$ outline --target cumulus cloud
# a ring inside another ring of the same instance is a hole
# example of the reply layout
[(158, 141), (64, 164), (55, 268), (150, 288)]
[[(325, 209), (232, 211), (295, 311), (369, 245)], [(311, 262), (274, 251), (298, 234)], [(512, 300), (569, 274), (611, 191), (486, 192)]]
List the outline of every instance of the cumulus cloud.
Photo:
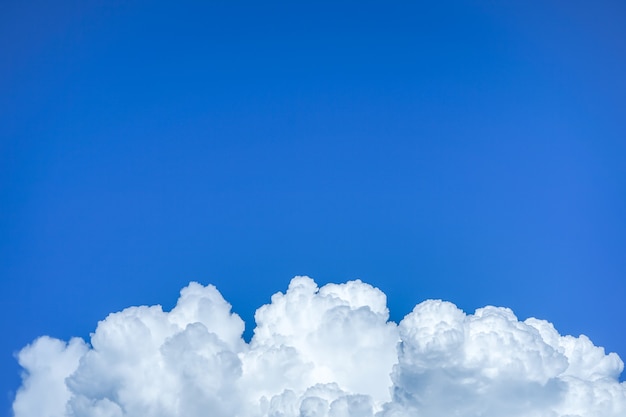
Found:
[(450, 416), (477, 417), (617, 417), (626, 415), (626, 384), (618, 382), (624, 364), (617, 355), (594, 345), (587, 337), (561, 336), (549, 322), (532, 318), (521, 322), (509, 308), (485, 307), (469, 315), (447, 301), (431, 300), (420, 303), (398, 324), (390, 321), (384, 293), (360, 280), (320, 287), (309, 277), (295, 277), (286, 292), (273, 295), (270, 303), (259, 308), (255, 314), (256, 328), (249, 344), (242, 339), (244, 323), (214, 287), (192, 283), (183, 290), (175, 308), (165, 313), (160, 306), (133, 307), (111, 314), (99, 323), (88, 344), (78, 337), (66, 342), (43, 336), (21, 350), (17, 357), (24, 370), (22, 384), (13, 403), (14, 417), (224, 417), (427, 417)]

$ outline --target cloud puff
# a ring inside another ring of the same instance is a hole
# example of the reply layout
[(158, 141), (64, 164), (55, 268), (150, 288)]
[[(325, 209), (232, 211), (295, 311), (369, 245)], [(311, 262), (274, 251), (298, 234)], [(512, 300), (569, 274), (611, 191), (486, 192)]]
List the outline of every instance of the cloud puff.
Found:
[(286, 292), (273, 295), (270, 303), (256, 310), (254, 335), (249, 344), (242, 339), (244, 325), (215, 287), (192, 283), (182, 291), (175, 309), (165, 313), (160, 306), (132, 307), (110, 315), (99, 323), (88, 344), (78, 337), (66, 342), (44, 336), (22, 349), (17, 358), (24, 369), (23, 382), (13, 403), (14, 417), (194, 417), (198, 416), (281, 417), (432, 417), (443, 416), (484, 417), (616, 417), (626, 415), (626, 384), (617, 382), (624, 364), (615, 353), (607, 354), (585, 337), (561, 336), (549, 322), (532, 318), (522, 322), (508, 308), (486, 307), (468, 315), (449, 302), (430, 300), (420, 303), (398, 325), (389, 321), (385, 296), (381, 291), (358, 280), (319, 287), (309, 277), (295, 277)]

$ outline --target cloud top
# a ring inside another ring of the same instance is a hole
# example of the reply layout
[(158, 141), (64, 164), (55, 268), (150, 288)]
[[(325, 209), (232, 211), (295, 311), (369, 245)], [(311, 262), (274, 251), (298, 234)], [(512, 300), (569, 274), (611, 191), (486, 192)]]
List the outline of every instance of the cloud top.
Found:
[(626, 384), (617, 382), (624, 364), (615, 353), (608, 354), (585, 337), (561, 336), (549, 322), (532, 318), (521, 322), (509, 308), (486, 307), (468, 315), (449, 302), (431, 299), (418, 304), (399, 324), (390, 321), (384, 292), (358, 280), (320, 287), (309, 277), (295, 277), (285, 293), (273, 294), (270, 303), (259, 308), (255, 315), (256, 327), (250, 344), (243, 340), (244, 323), (215, 287), (192, 283), (183, 290), (175, 308), (165, 313), (160, 306), (131, 307), (110, 315), (99, 323), (88, 344), (78, 337), (66, 342), (43, 335), (18, 353), (18, 360), (24, 370), (23, 381), (13, 404), (14, 417), (191, 417), (202, 416), (227, 417), (435, 417), (445, 415), (471, 417), (616, 417), (626, 415)]

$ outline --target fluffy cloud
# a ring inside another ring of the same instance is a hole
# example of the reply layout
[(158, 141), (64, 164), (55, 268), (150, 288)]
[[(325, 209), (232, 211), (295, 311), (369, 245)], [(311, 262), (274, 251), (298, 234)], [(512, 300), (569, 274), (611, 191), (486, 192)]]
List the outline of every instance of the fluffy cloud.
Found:
[(626, 415), (626, 384), (617, 382), (624, 365), (618, 356), (592, 344), (588, 337), (561, 336), (550, 323), (532, 318), (522, 322), (507, 308), (485, 307), (469, 315), (450, 303), (431, 299), (418, 305), (398, 325), (389, 321), (385, 296), (381, 291), (360, 281), (318, 286), (309, 277), (295, 277), (284, 294), (278, 293), (256, 312), (254, 336), (248, 344), (242, 338), (244, 325), (215, 287), (192, 283), (182, 291), (175, 309), (165, 313), (160, 306), (132, 307), (110, 315), (98, 324), (89, 344), (78, 338), (65, 342), (44, 336), (23, 349), (17, 357), (24, 370), (23, 383), (13, 403), (14, 417), (193, 417), (197, 416), (282, 417), (434, 417), (438, 416), (489, 417), (616, 417)]

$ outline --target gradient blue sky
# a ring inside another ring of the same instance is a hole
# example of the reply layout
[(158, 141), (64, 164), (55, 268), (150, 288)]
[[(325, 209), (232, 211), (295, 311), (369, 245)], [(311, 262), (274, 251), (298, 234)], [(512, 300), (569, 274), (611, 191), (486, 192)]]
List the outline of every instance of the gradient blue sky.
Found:
[(0, 408), (7, 413), (20, 374), (13, 353), (40, 335), (86, 337), (108, 313), (136, 304), (174, 305), (179, 289), (191, 280), (215, 284), (251, 328), (253, 312), (298, 273), (310, 275), (320, 283), (361, 278), (387, 293), (393, 320), (398, 320), (424, 298), (446, 298), (470, 312), (486, 303), (510, 307), (522, 318), (534, 316), (552, 321), (561, 333), (588, 335), (595, 343), (626, 357), (626, 279), (626, 6), (623, 1), (415, 2), (180, 2), (8, 1), (0, 3), (0, 300), (4, 309), (0, 321)]

